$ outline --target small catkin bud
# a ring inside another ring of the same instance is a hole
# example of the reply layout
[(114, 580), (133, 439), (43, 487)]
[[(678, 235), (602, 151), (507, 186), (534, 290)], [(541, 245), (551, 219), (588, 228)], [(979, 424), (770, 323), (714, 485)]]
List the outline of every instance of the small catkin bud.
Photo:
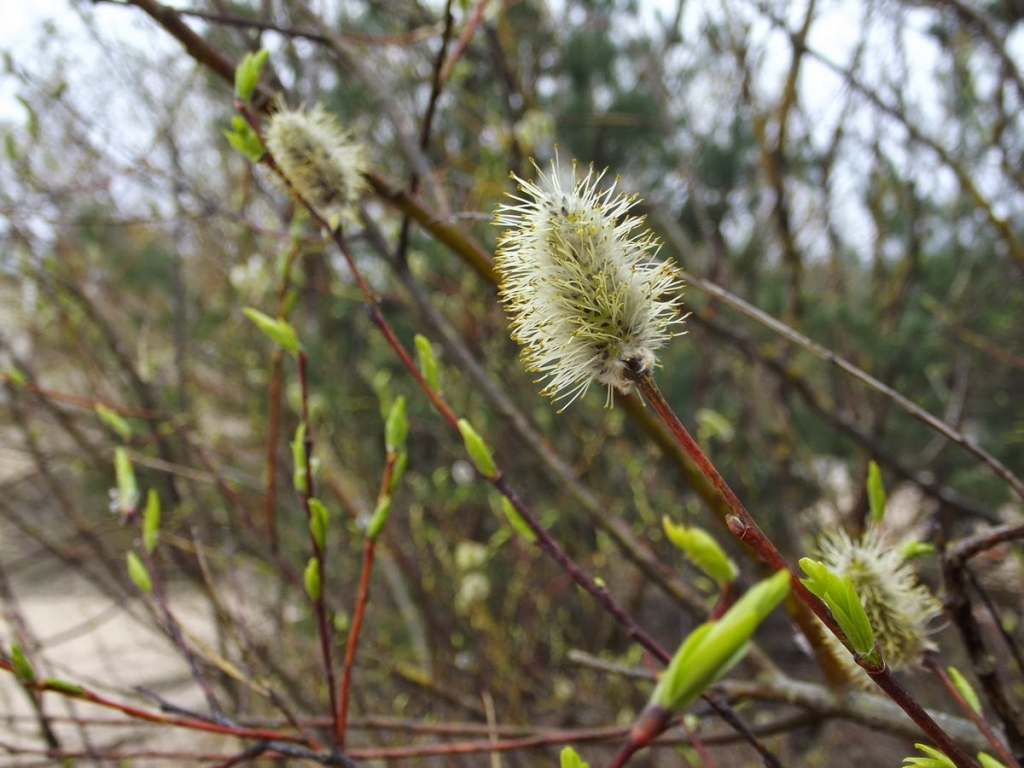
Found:
[(364, 147), (343, 130), (336, 117), (316, 106), (308, 110), (281, 110), (271, 116), (265, 132), (265, 143), (283, 175), (301, 197), (327, 219), (332, 229), (346, 219), (355, 220), (356, 206), (366, 186), (364, 176), (369, 168)]
[(656, 363), (655, 351), (674, 335), (673, 326), (683, 321), (680, 312), (682, 282), (673, 263), (655, 259), (660, 244), (650, 231), (642, 229), (643, 217), (626, 215), (638, 200), (635, 196), (615, 192), (615, 182), (606, 188), (599, 186), (605, 172), (595, 173), (593, 166), (582, 178), (574, 161), (570, 170), (561, 169), (556, 156), (549, 175), (536, 166), (538, 181), (527, 181), (512, 175), (519, 183), (520, 195), (509, 194), (515, 203), (498, 206), (493, 223), (506, 228), (499, 239), (496, 266), (502, 277), (501, 296), (512, 317), (513, 336), (523, 347), (522, 358), (527, 370), (541, 373), (547, 383), (542, 392), (556, 400), (568, 397), (568, 404), (584, 394), (594, 380), (607, 387), (609, 405), (614, 389), (629, 391), (631, 374), (650, 372)]

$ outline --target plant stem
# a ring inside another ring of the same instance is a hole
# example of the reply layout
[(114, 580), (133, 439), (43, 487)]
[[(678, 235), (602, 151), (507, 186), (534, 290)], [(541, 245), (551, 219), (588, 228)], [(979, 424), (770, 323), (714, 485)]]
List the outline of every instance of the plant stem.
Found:
[[(314, 603), (326, 682), (328, 687), (330, 709), (334, 716), (335, 733), (339, 733), (337, 695), (331, 652), (332, 638), (328, 623), (325, 602), (325, 587), (326, 575), (324, 565), (323, 549), (319, 546), (310, 526), (310, 539), (319, 570), (320, 588)], [(304, 350), (298, 353), (298, 368), (301, 398), (301, 418), (304, 425), (305, 481), (305, 492), (299, 494), (305, 514), (308, 528), (312, 517), (309, 500), (315, 497), (312, 463), (313, 443), (309, 421), (308, 394), (308, 359)]]

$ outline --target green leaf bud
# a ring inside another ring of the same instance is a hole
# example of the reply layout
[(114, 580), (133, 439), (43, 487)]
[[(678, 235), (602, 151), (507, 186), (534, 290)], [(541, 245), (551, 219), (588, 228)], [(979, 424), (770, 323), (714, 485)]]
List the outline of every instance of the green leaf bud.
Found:
[(560, 768), (589, 768), (589, 763), (583, 761), (576, 751), (571, 747), (565, 746), (560, 754)]
[(501, 500), (502, 509), (513, 529), (531, 543), (535, 542), (537, 538), (536, 534), (519, 513), (510, 500), (502, 495)]
[(366, 535), (369, 539), (374, 540), (378, 537), (386, 522), (389, 514), (391, 503), (391, 497), (388, 495), (380, 499), (368, 522)]
[(262, 159), (265, 149), (259, 136), (242, 117), (235, 115), (232, 119), (232, 130), (222, 130), (223, 134), (233, 148), (252, 162), (257, 164)]
[(977, 694), (968, 681), (956, 667), (952, 666), (947, 666), (947, 672), (954, 686), (975, 713), (980, 714), (982, 712), (980, 700)]
[(414, 342), (417, 350), (419, 369), (430, 388), (436, 392), (440, 393), (440, 381), (438, 365), (434, 354), (432, 345), (428, 338), (418, 333), (414, 338)]
[(938, 750), (932, 747), (916, 742), (915, 747), (919, 750), (925, 753), (929, 757), (924, 757), (914, 756), (905, 758), (903, 762), (903, 766), (918, 766), (921, 768), (956, 768), (954, 763), (948, 757)]
[(11, 384), (17, 387), (24, 387), (27, 383), (27, 378), (23, 371), (13, 366), (7, 369), (5, 373), (6, 377)]
[(669, 517), (664, 516), (662, 521), (664, 530), (669, 540), (686, 554), (686, 555), (697, 567), (711, 578), (721, 587), (734, 581), (739, 573), (737, 567), (712, 536), (700, 528), (674, 524)]
[(147, 553), (152, 553), (157, 543), (161, 518), (161, 507), (159, 495), (155, 489), (151, 488), (147, 494), (147, 502), (144, 510), (142, 534), (143, 538), (143, 545)]
[(403, 447), (398, 450), (396, 455), (388, 488), (388, 493), (393, 492), (404, 475), (408, 464), (408, 451)]
[(44, 687), (50, 690), (72, 696), (80, 696), (84, 694), (85, 690), (82, 686), (54, 678), (47, 678), (43, 683)]
[(404, 396), (398, 396), (392, 404), (386, 420), (385, 435), (386, 449), (390, 452), (396, 450), (404, 445), (409, 430), (409, 426), (406, 414), (406, 401)]
[(695, 629), (681, 645), (665, 672), (661, 675), (645, 711), (660, 710), (676, 711), (686, 706), (702, 694), (740, 660), (755, 629), (790, 591), (790, 573), (784, 570), (760, 582), (749, 590), (717, 621), (708, 622)]
[(487, 479), (492, 480), (496, 478), (498, 473), (490, 451), (486, 444), (466, 419), (458, 419), (458, 426), (463, 439), (466, 450), (478, 471)]
[(320, 562), (315, 556), (309, 559), (304, 572), (304, 582), (307, 595), (315, 602), (320, 600), (322, 585), (321, 581)]
[(883, 486), (880, 469), (877, 463), (873, 460), (869, 462), (867, 488), (871, 517), (876, 523), (880, 523), (884, 515), (886, 503), (886, 494)]
[(153, 586), (152, 581), (149, 573), (142, 561), (134, 552), (128, 552), (126, 557), (129, 576), (135, 585), (142, 591), (148, 593), (152, 592)]
[(823, 601), (829, 609), (840, 628), (846, 636), (854, 652), (860, 656), (866, 656), (875, 650), (874, 635), (870, 622), (849, 576), (841, 577), (830, 571), (825, 564), (803, 557), (799, 562), (801, 568), (808, 574), (808, 578), (801, 580), (805, 587)]
[(103, 404), (97, 404), (94, 410), (100, 420), (110, 428), (123, 440), (127, 440), (131, 437), (132, 429), (129, 423), (117, 413)]
[(118, 446), (115, 450), (114, 460), (117, 488), (116, 506), (118, 511), (125, 515), (129, 515), (135, 513), (139, 495), (139, 491), (133, 467), (130, 458), (126, 449)]
[(301, 422), (297, 427), (294, 438), (291, 444), (293, 463), (294, 467), (293, 474), (293, 483), (297, 492), (305, 495), (308, 491), (307, 475), (306, 470), (307, 459), (305, 442), (306, 426), (305, 422)]
[(930, 543), (917, 540), (911, 540), (901, 544), (898, 551), (901, 558), (906, 561), (931, 553), (935, 551), (935, 546)]
[(329, 520), (329, 512), (326, 506), (318, 499), (310, 497), (309, 502), (310, 515), (309, 526), (312, 537), (320, 551), (324, 550), (326, 543), (326, 536)]
[(1005, 764), (997, 760), (986, 753), (980, 751), (977, 756), (982, 768), (1008, 768)]
[(275, 319), (251, 307), (245, 307), (243, 312), (266, 336), (287, 351), (294, 354), (299, 351), (300, 345), (296, 333), (290, 324), (285, 319)]
[(235, 95), (244, 103), (248, 103), (258, 82), (262, 68), (267, 60), (270, 52), (264, 48), (254, 53), (250, 52), (245, 54), (235, 70)]
[(18, 679), (26, 683), (32, 683), (36, 680), (36, 675), (33, 667), (18, 644), (12, 642), (11, 647), (11, 660), (12, 666)]

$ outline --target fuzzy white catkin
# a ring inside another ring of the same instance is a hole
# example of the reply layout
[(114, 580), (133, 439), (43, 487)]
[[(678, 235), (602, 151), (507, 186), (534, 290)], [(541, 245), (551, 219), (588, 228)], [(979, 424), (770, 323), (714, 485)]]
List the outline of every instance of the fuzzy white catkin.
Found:
[(265, 132), (265, 143), (281, 172), (298, 194), (324, 217), (333, 228), (343, 221), (355, 219), (358, 202), (366, 186), (364, 176), (368, 169), (365, 149), (342, 128), (335, 116), (326, 112), (319, 105), (307, 110), (279, 110), (270, 117)]
[(680, 307), (683, 284), (673, 263), (655, 259), (660, 243), (650, 231), (642, 228), (643, 217), (627, 215), (638, 197), (615, 192), (617, 180), (605, 189), (599, 185), (606, 172), (579, 174), (575, 160), (568, 171), (560, 167), (557, 156), (547, 174), (534, 163), (538, 180), (529, 182), (514, 175), (520, 194), (508, 194), (516, 202), (499, 206), (493, 223), (506, 228), (499, 238), (496, 265), (501, 275), (501, 297), (511, 315), (513, 338), (523, 345), (522, 358), (527, 370), (540, 373), (546, 384), (541, 393), (555, 400), (568, 399), (567, 405), (585, 393), (593, 381), (608, 387), (608, 404), (615, 388), (626, 392), (630, 386), (629, 371), (648, 372), (656, 365), (655, 352), (675, 334), (672, 327), (682, 322)]

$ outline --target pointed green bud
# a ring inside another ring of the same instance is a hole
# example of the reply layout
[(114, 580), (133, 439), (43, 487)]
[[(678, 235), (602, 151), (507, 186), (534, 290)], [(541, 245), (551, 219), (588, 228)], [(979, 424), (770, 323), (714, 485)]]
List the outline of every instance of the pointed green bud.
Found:
[(235, 94), (242, 103), (249, 103), (259, 79), (261, 71), (269, 56), (269, 51), (261, 48), (259, 51), (246, 53), (236, 68), (235, 75)]
[(697, 567), (711, 578), (721, 587), (734, 581), (739, 573), (737, 567), (712, 536), (700, 528), (674, 524), (668, 516), (664, 516), (662, 522), (667, 537), (675, 546), (682, 550), (693, 563)]
[(235, 115), (232, 119), (232, 130), (222, 130), (222, 133), (234, 149), (254, 163), (259, 163), (266, 151), (258, 135), (242, 117)]
[(929, 757), (924, 757), (914, 756), (905, 758), (903, 762), (903, 766), (918, 766), (921, 768), (956, 768), (954, 763), (940, 751), (932, 747), (916, 742), (915, 747), (919, 750), (925, 753)]
[(458, 425), (466, 450), (478, 471), (489, 480), (493, 480), (497, 477), (498, 472), (490, 451), (486, 444), (466, 419), (459, 419)]
[(80, 696), (84, 694), (85, 690), (82, 686), (53, 678), (47, 678), (43, 683), (44, 687), (50, 690), (67, 695), (74, 696)]
[(309, 525), (311, 534), (319, 550), (323, 551), (326, 544), (326, 536), (329, 520), (329, 512), (326, 506), (318, 499), (310, 497), (309, 502), (310, 516)]
[(899, 555), (905, 560), (909, 560), (929, 554), (935, 551), (935, 547), (933, 544), (916, 540), (912, 540), (906, 542), (899, 547)]
[(513, 529), (531, 543), (535, 542), (537, 538), (536, 534), (519, 513), (510, 500), (502, 495), (501, 502), (502, 509)]
[(747, 648), (748, 641), (757, 627), (786, 596), (790, 588), (790, 573), (784, 570), (760, 582), (745, 593), (719, 620), (705, 623), (694, 630), (682, 644), (658, 682), (645, 711), (678, 711), (692, 702), (732, 668), (741, 659)]
[(408, 451), (403, 447), (397, 452), (388, 488), (388, 494), (394, 491), (404, 474), (408, 464)]
[(886, 503), (886, 494), (883, 486), (880, 468), (874, 460), (869, 462), (867, 488), (871, 518), (875, 523), (879, 523), (883, 519)]
[(980, 714), (982, 712), (980, 700), (977, 694), (967, 680), (955, 666), (947, 666), (947, 672), (954, 686), (975, 713)]
[(419, 369), (424, 378), (431, 389), (438, 393), (441, 391), (440, 387), (439, 368), (433, 350), (431, 343), (425, 336), (418, 334), (414, 337), (414, 341), (417, 351)]
[(997, 760), (986, 753), (980, 751), (977, 756), (982, 768), (1008, 768), (1005, 764)]
[(139, 557), (133, 552), (128, 552), (126, 557), (128, 573), (134, 584), (142, 591), (148, 593), (152, 592), (153, 586), (152, 581), (147, 569)]
[(117, 413), (103, 404), (97, 404), (95, 407), (95, 412), (100, 420), (110, 428), (123, 440), (127, 440), (131, 437), (132, 429), (129, 423)]
[(875, 650), (874, 634), (866, 613), (849, 576), (840, 577), (829, 570), (825, 564), (803, 557), (799, 562), (800, 566), (809, 578), (801, 580), (805, 587), (824, 602), (849, 641), (853, 651), (860, 657), (870, 656)]
[(565, 746), (560, 754), (560, 768), (589, 768), (589, 763), (583, 761), (576, 751), (571, 747)]
[(391, 496), (383, 496), (379, 501), (367, 524), (367, 530), (366, 534), (369, 539), (374, 540), (379, 536), (387, 520), (389, 514), (391, 503)]
[(129, 515), (135, 512), (139, 496), (139, 491), (133, 467), (126, 448), (116, 447), (114, 459), (117, 488), (116, 506), (118, 511), (125, 515)]
[(34, 669), (19, 645), (15, 643), (11, 643), (11, 660), (12, 666), (18, 679), (26, 683), (33, 683), (36, 678)]
[(315, 602), (320, 600), (322, 585), (321, 581), (320, 562), (316, 557), (311, 557), (308, 562), (304, 572), (304, 582), (307, 595)]
[(152, 553), (157, 543), (161, 518), (161, 508), (159, 495), (157, 491), (152, 488), (148, 490), (146, 506), (143, 515), (143, 527), (142, 531), (143, 545), (147, 553)]
[(287, 351), (294, 354), (299, 351), (300, 345), (296, 333), (290, 324), (285, 319), (275, 319), (251, 307), (245, 307), (243, 312), (266, 336)]
[(17, 387), (24, 387), (27, 383), (27, 378), (23, 371), (13, 366), (6, 370), (5, 374), (8, 381), (13, 385)]
[(306, 468), (307, 460), (305, 442), (306, 424), (302, 421), (298, 426), (293, 440), (291, 444), (293, 463), (294, 468), (293, 473), (293, 484), (297, 492), (305, 495), (308, 491)]
[(404, 446), (409, 427), (406, 415), (406, 401), (404, 396), (398, 396), (392, 404), (387, 417), (385, 427), (385, 435), (386, 449), (390, 452)]

